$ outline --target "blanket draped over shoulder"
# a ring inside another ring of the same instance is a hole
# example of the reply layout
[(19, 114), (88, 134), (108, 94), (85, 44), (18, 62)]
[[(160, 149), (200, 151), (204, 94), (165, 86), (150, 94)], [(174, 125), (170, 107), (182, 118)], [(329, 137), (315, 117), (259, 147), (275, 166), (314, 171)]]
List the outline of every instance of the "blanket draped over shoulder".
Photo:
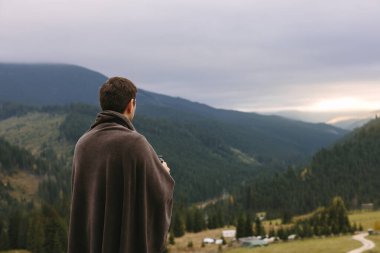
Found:
[(145, 137), (137, 132), (130, 121), (124, 115), (111, 111), (104, 111), (98, 114), (96, 121), (89, 131), (80, 138), (75, 148), (72, 172), (72, 198), (68, 242), (68, 253), (161, 253), (164, 249), (171, 217), (174, 180), (163, 167), (156, 153)]

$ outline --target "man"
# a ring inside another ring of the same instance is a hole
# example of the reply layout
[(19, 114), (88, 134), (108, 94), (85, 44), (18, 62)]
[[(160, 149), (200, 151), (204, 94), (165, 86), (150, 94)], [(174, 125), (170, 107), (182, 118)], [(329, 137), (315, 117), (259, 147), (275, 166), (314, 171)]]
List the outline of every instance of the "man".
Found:
[(102, 112), (97, 115), (96, 122), (92, 125), (90, 130), (81, 137), (75, 147), (73, 162), (72, 181), (72, 198), (68, 242), (68, 253), (161, 253), (164, 249), (171, 217), (174, 182), (169, 173), (169, 169), (166, 164), (161, 162), (153, 148), (143, 136), (137, 132), (131, 122), (135, 114), (137, 89), (133, 83), (127, 79), (119, 77), (109, 79), (100, 89), (99, 95)]

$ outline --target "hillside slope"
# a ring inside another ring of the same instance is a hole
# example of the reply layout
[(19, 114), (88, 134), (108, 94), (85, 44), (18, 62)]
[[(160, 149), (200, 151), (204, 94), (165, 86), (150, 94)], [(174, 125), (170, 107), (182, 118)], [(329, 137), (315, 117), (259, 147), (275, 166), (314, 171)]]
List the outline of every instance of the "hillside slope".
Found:
[(312, 175), (316, 178), (314, 187), (320, 189), (320, 202), (334, 195), (341, 195), (351, 207), (359, 207), (361, 203), (366, 203), (370, 202), (380, 205), (380, 194), (379, 190), (380, 174), (380, 119), (376, 118), (371, 121), (362, 127), (355, 130), (342, 140), (329, 149), (323, 149), (314, 156), (312, 161), (311, 168)]
[(362, 203), (374, 203), (376, 207), (380, 207), (380, 194), (379, 190), (380, 174), (380, 119), (374, 119), (362, 127), (357, 129), (331, 147), (322, 149), (313, 156), (310, 166), (299, 169), (289, 168), (284, 172), (261, 176), (241, 187), (239, 191), (235, 192), (234, 196), (237, 200), (239, 206), (248, 210), (265, 210), (276, 215), (283, 213), (301, 214), (312, 210), (320, 206), (325, 206), (334, 196), (341, 196), (350, 209), (355, 209), (360, 208)]

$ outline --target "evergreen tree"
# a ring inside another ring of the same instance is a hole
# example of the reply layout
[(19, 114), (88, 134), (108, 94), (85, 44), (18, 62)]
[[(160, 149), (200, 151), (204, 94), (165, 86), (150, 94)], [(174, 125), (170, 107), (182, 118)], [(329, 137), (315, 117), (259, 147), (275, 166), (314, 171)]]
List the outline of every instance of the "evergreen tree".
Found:
[(206, 227), (204, 216), (202, 210), (195, 208), (194, 213), (194, 232), (199, 232), (205, 229)]
[(347, 212), (343, 199), (340, 197), (335, 197), (332, 201), (328, 209), (329, 224), (332, 228), (332, 231), (334, 234), (343, 233), (349, 232), (351, 230)]
[(5, 225), (3, 221), (0, 221), (0, 250), (8, 250), (9, 248), (9, 239), (6, 226)]
[(262, 227), (262, 223), (259, 217), (256, 217), (255, 220), (255, 235), (258, 236), (263, 236), (265, 235), (265, 231), (263, 225)]
[(244, 218), (242, 214), (240, 214), (237, 221), (236, 234), (236, 239), (242, 238), (245, 237), (245, 222)]
[(42, 217), (37, 214), (36, 214), (31, 217), (29, 221), (28, 232), (27, 249), (31, 251), (32, 252), (43, 252), (44, 240), (45, 235), (44, 234), (44, 224), (43, 217)]
[(179, 213), (180, 212), (176, 212), (173, 219), (173, 233), (174, 237), (182, 237), (185, 233), (185, 229), (183, 221)]
[(244, 235), (245, 237), (252, 236), (253, 236), (252, 222), (250, 214), (246, 214), (245, 224)]
[(186, 231), (190, 232), (194, 232), (194, 214), (193, 209), (189, 209), (186, 213)]
[(9, 240), (9, 244), (10, 248), (14, 249), (16, 248), (20, 248), (19, 245), (19, 238), (20, 228), (20, 224), (22, 220), (22, 216), (20, 211), (18, 210), (11, 215), (11, 216), (9, 220), (8, 235)]

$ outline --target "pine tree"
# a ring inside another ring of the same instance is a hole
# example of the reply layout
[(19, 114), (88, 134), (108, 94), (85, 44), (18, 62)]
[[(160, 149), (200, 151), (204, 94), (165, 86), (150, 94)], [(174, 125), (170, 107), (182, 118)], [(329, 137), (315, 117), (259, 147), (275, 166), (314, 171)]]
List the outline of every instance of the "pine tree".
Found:
[(199, 209), (196, 208), (194, 214), (194, 232), (199, 232), (205, 229), (206, 227), (205, 220), (203, 214), (203, 212)]
[(242, 214), (240, 214), (237, 222), (236, 233), (236, 239), (243, 238), (245, 235), (245, 223), (244, 218)]
[(19, 245), (19, 231), (21, 219), (21, 212), (19, 211), (17, 211), (13, 213), (9, 220), (8, 235), (9, 240), (9, 244), (10, 248), (20, 248)]
[(350, 225), (346, 208), (343, 199), (340, 197), (335, 197), (332, 201), (328, 209), (329, 224), (332, 228), (332, 232), (335, 234), (349, 232), (351, 229)]
[(245, 223), (244, 236), (246, 237), (251, 236), (253, 235), (252, 222), (251, 217), (248, 213), (246, 216)]
[(7, 230), (3, 221), (1, 221), (0, 224), (0, 250), (8, 250), (9, 248), (9, 239), (8, 235)]
[(265, 231), (263, 225), (262, 227), (262, 223), (259, 217), (256, 217), (255, 222), (255, 235), (258, 236), (263, 236), (265, 235)]
[(182, 237), (185, 233), (185, 229), (183, 221), (179, 213), (177, 211), (174, 216), (173, 223), (173, 233), (174, 237)]
[(190, 232), (194, 232), (194, 214), (193, 209), (189, 209), (186, 213), (186, 231)]
[(44, 232), (44, 225), (43, 218), (36, 214), (36, 215), (31, 216), (30, 220), (29, 221), (27, 241), (27, 249), (28, 249), (32, 252), (43, 252), (44, 238), (45, 237)]

